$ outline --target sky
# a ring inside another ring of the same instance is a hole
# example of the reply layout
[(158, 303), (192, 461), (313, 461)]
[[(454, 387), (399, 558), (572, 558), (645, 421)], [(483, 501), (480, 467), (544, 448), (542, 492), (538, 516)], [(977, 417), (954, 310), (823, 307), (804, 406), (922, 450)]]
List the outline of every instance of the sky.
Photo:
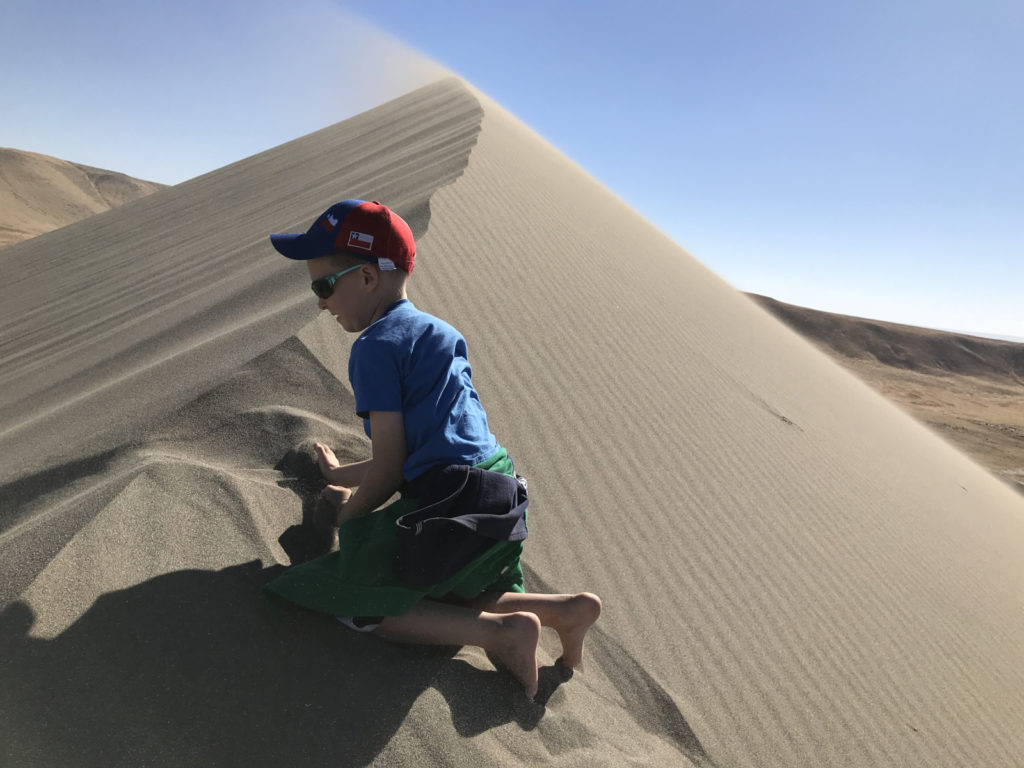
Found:
[(735, 287), (802, 306), (925, 327), (1024, 338), (1024, 24), (1024, 4), (1016, 0), (865, 0), (855, 4), (815, 0), (618, 1), (380, 0), (370, 3), (341, 0), (181, 0), (174, 4), (0, 0), (0, 144), (174, 184), (337, 122), (452, 71), (489, 95)]

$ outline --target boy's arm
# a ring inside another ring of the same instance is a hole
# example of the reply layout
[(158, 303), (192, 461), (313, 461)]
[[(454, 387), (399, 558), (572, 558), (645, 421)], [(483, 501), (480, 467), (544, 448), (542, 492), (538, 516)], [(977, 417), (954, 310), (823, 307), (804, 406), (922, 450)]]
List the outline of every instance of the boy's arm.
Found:
[(332, 484), (351, 488), (362, 484), (363, 480), (372, 464), (373, 458), (339, 466), (322, 472), (325, 478)]
[(341, 506), (338, 519), (339, 524), (358, 516), (373, 512), (399, 490), (404, 481), (402, 469), (406, 458), (406, 449), (403, 414), (396, 411), (371, 411), (369, 414), (373, 457), (359, 486), (350, 499)]

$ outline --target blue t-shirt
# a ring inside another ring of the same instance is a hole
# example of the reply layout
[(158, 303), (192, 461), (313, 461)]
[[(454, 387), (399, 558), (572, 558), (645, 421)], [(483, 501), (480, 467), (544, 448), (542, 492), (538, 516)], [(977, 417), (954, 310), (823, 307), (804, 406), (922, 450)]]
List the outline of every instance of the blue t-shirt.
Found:
[(406, 298), (392, 305), (356, 339), (352, 347), (349, 363), (349, 378), (355, 397), (357, 414), (364, 418), (364, 431), (370, 436), (369, 411), (403, 412), (407, 453), (403, 469), (405, 480), (411, 480), (434, 466), (453, 464), (476, 464), (492, 456), (499, 447), (488, 426), (485, 412), (471, 380), (472, 374), (464, 338), (454, 327), (440, 319), (419, 310)]

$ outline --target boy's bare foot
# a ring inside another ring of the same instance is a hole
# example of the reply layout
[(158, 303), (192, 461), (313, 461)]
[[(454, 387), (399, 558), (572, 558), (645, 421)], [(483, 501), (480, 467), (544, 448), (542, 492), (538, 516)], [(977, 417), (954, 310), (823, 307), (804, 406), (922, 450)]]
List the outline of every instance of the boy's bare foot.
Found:
[(557, 623), (553, 625), (560, 638), (563, 650), (562, 663), (569, 668), (576, 668), (582, 661), (584, 638), (590, 627), (595, 623), (601, 612), (602, 604), (600, 598), (594, 594), (585, 592), (569, 597), (563, 605)]
[(317, 457), (317, 464), (323, 476), (329, 479), (328, 473), (332, 470), (336, 469), (341, 465), (336, 455), (330, 447), (320, 442), (315, 442), (314, 447)]
[(538, 670), (536, 657), (541, 627), (540, 621), (535, 614), (524, 612), (503, 615), (499, 637), (495, 644), (486, 650), (487, 655), (496, 668), (506, 670), (519, 680), (523, 686), (528, 697), (533, 700), (538, 690)]

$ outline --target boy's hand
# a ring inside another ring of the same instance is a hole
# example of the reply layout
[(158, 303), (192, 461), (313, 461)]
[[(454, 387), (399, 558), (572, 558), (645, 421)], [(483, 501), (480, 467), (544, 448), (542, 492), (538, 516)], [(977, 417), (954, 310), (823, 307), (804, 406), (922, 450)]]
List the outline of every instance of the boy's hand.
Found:
[(328, 485), (322, 492), (313, 513), (312, 520), (317, 537), (322, 545), (328, 551), (336, 551), (338, 547), (338, 528), (341, 522), (342, 510), (346, 502), (352, 496), (352, 491), (346, 487)]
[(343, 465), (339, 461), (334, 451), (324, 443), (316, 442), (314, 446), (318, 466), (322, 475), (330, 484), (348, 487), (361, 485), (362, 480), (372, 463), (372, 459)]
[(353, 492), (348, 488), (338, 485), (327, 485), (321, 493), (321, 497), (327, 501), (334, 509), (340, 509), (343, 504), (352, 496)]

